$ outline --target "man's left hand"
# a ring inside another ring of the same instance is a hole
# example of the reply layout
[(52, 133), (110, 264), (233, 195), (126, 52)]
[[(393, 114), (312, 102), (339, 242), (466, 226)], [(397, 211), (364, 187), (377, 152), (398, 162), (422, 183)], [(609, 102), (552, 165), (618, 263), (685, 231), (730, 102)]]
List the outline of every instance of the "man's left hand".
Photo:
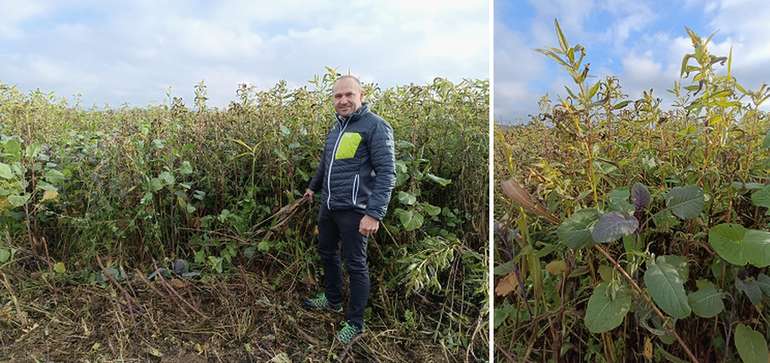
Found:
[(359, 233), (366, 237), (370, 237), (376, 233), (379, 227), (379, 221), (371, 216), (365, 215), (361, 220), (359, 226)]

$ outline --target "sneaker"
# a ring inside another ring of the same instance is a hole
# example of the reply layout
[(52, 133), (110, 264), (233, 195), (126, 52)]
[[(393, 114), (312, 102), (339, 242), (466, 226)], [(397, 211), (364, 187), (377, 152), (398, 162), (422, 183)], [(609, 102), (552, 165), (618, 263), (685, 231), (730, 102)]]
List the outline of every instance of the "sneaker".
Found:
[(305, 299), (304, 304), (305, 307), (312, 310), (329, 310), (336, 313), (342, 313), (343, 311), (341, 304), (331, 304), (328, 300), (323, 292), (318, 294), (314, 297)]
[(341, 343), (345, 344), (349, 344), (354, 338), (362, 333), (363, 329), (358, 327), (355, 325), (346, 321), (342, 321), (342, 327), (337, 334), (337, 338)]

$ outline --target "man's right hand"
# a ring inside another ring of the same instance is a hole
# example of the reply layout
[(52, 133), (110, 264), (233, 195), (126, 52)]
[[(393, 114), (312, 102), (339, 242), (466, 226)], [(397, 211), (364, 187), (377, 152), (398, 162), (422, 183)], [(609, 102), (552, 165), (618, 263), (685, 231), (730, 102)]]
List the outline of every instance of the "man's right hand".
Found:
[(308, 199), (312, 201), (315, 193), (311, 190), (307, 188), (303, 196), (303, 199)]

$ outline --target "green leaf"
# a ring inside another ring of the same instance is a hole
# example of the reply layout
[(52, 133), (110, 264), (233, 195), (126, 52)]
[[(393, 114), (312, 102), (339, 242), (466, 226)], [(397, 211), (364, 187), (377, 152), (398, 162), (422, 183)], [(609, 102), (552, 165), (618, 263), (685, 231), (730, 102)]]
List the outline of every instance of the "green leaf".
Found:
[(395, 213), (398, 216), (399, 220), (406, 231), (412, 231), (417, 229), (421, 227), (423, 223), (423, 217), (420, 213), (410, 210), (396, 209)]
[(735, 281), (735, 285), (737, 290), (743, 292), (749, 299), (753, 305), (760, 305), (762, 302), (762, 292), (761, 287), (752, 277), (748, 278), (744, 281), (736, 276)]
[(762, 334), (754, 330), (743, 324), (738, 324), (737, 329), (736, 327), (734, 342), (739, 354), (744, 363), (768, 363), (768, 354), (769, 354), (766, 340), (765, 339)]
[(150, 181), (150, 188), (152, 192), (157, 192), (163, 189), (164, 185), (162, 180), (158, 178), (152, 178)]
[(557, 34), (561, 49), (563, 52), (567, 52), (569, 48), (569, 46), (565, 36), (564, 35), (559, 24), (558, 20), (555, 19), (554, 21)]
[(269, 251), (272, 245), (270, 241), (268, 240), (263, 240), (258, 243), (257, 247), (259, 251), (264, 253)]
[(183, 175), (188, 175), (192, 173), (193, 171), (193, 169), (191, 163), (188, 161), (183, 161), (179, 169), (179, 172)]
[(742, 245), (746, 230), (742, 225), (725, 223), (714, 226), (709, 231), (709, 242), (719, 256), (728, 262), (735, 265), (741, 266), (745, 265), (748, 261), (745, 251)]
[(618, 103), (613, 106), (613, 110), (616, 110), (621, 109), (627, 106), (631, 101), (629, 100), (625, 100)]
[(770, 208), (770, 185), (766, 185), (752, 193), (751, 199), (753, 204), (757, 206), (766, 208)]
[(683, 281), (676, 268), (668, 263), (663, 259), (658, 258), (657, 262), (648, 259), (647, 268), (644, 275), (644, 281), (648, 292), (658, 307), (669, 315), (680, 320), (690, 315), (691, 311), (683, 284)]
[(749, 263), (757, 267), (763, 267), (770, 266), (770, 233), (763, 231), (747, 229), (740, 225), (725, 223), (712, 227), (709, 232), (709, 242), (719, 256), (728, 262), (735, 265), (742, 266)]
[(679, 187), (675, 187), (670, 190), (666, 197), (666, 204), (673, 214), (682, 219), (689, 219), (697, 217), (701, 212), (705, 204), (703, 191), (698, 187), (694, 185), (688, 185), (690, 186)]
[(718, 291), (712, 283), (705, 280), (699, 280), (699, 284), (702, 285), (698, 291), (689, 293), (688, 296), (688, 302), (691, 307), (694, 314), (703, 318), (711, 318), (721, 313), (724, 309), (724, 305), (722, 299), (724, 294)]
[[(770, 148), (770, 130), (769, 130), (764, 139), (761, 147), (767, 149)], [(745, 91), (744, 93), (746, 93)]]
[(760, 268), (770, 266), (770, 232), (748, 229), (743, 239), (746, 251), (746, 255), (748, 258), (748, 263)]
[(438, 216), (441, 212), (441, 208), (437, 206), (432, 205), (428, 203), (422, 203), (422, 208), (429, 216), (433, 217)]
[(614, 241), (626, 235), (632, 234), (637, 229), (639, 224), (635, 217), (632, 216), (625, 213), (614, 211), (602, 215), (594, 227), (591, 234), (593, 241), (599, 243), (604, 243)]
[(0, 248), (0, 263), (4, 263), (8, 261), (11, 257), (11, 251), (9, 248), (1, 247)]
[(596, 287), (589, 299), (585, 316), (584, 322), (586, 326), (591, 333), (600, 333), (609, 331), (619, 326), (623, 321), (625, 316), (630, 309), (631, 305), (631, 296), (625, 287), (622, 288), (615, 293), (614, 299), (610, 295), (608, 289), (609, 285), (606, 281)]
[(59, 184), (63, 182), (66, 178), (64, 174), (57, 170), (53, 169), (48, 169), (50, 170), (47, 170), (44, 177), (46, 181), (47, 181), (52, 184)]
[(451, 180), (439, 177), (433, 174), (429, 173), (428, 172), (427, 176), (429, 180), (438, 184), (443, 187), (445, 187), (451, 183)]
[(15, 176), (14, 175), (9, 165), (4, 163), (0, 162), (0, 178), (7, 179), (11, 179)]
[(60, 261), (54, 264), (53, 269), (55, 272), (61, 274), (66, 272), (66, 268), (64, 263)]
[(9, 204), (14, 207), (20, 207), (26, 204), (30, 197), (30, 195), (28, 194), (25, 194), (21, 195), (14, 195), (8, 196), (7, 200), (8, 200)]
[(175, 179), (174, 175), (167, 171), (163, 171), (159, 176), (159, 180), (160, 178), (165, 184), (170, 186), (175, 184)]
[(410, 193), (402, 191), (399, 191), (398, 195), (398, 199), (400, 203), (407, 205), (414, 205), (416, 202), (416, 197)]
[(18, 162), (21, 158), (22, 144), (17, 138), (7, 139), (4, 146), (4, 152), (10, 155), (11, 159)]
[(770, 297), (770, 277), (766, 275), (762, 273), (758, 275), (757, 279), (757, 283), (760, 287), (762, 291), (765, 295), (766, 296)]
[(610, 211), (615, 211), (628, 213), (632, 213), (635, 208), (629, 201), (631, 193), (627, 188), (613, 189), (608, 195), (608, 202)]
[(674, 267), (683, 281), (687, 281), (689, 277), (689, 270), (688, 263), (686, 258), (682, 256), (672, 255), (663, 255), (657, 257), (657, 261), (667, 263)]
[(599, 214), (597, 210), (593, 208), (586, 208), (573, 213), (570, 217), (563, 221), (557, 230), (557, 236), (564, 244), (573, 249), (578, 249), (584, 247), (592, 242), (591, 231), (591, 227), (599, 218)]

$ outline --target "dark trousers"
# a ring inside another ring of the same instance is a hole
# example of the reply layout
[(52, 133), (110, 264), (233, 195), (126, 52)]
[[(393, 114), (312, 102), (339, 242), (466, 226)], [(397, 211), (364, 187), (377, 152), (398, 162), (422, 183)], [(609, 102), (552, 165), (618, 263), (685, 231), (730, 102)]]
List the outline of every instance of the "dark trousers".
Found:
[(367, 260), (367, 238), (359, 233), (359, 223), (363, 216), (360, 212), (352, 210), (329, 211), (326, 207), (321, 207), (318, 224), (319, 230), (319, 241), (318, 250), (324, 269), (325, 293), (330, 303), (335, 304), (342, 304), (342, 282), (341, 261), (338, 241), (342, 241), (342, 254), (349, 277), (350, 297), (348, 306), (346, 310), (346, 320), (359, 327), (363, 327), (363, 317), (369, 294), (370, 284)]

